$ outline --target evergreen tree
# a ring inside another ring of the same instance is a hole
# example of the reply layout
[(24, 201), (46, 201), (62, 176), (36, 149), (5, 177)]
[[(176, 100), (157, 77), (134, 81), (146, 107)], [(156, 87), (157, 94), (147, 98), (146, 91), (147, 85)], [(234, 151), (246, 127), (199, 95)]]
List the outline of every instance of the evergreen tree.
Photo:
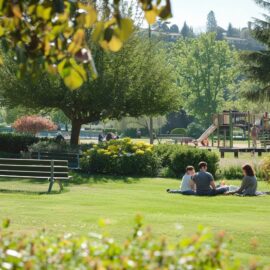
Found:
[(227, 31), (227, 35), (228, 37), (232, 37), (233, 35), (233, 28), (232, 23), (229, 23)]
[(183, 26), (181, 30), (181, 34), (184, 38), (188, 38), (190, 35), (190, 29), (186, 22), (187, 21), (185, 21)]
[(218, 26), (217, 21), (215, 15), (216, 14), (212, 11), (210, 11), (207, 17), (207, 32), (217, 32), (217, 28)]
[[(254, 38), (264, 45), (268, 49), (259, 51), (245, 53), (242, 55), (245, 65), (243, 65), (243, 69), (247, 73), (249, 78), (253, 81), (260, 83), (261, 87), (253, 90), (247, 94), (250, 99), (260, 99), (261, 96), (265, 100), (266, 96), (270, 97), (270, 44), (270, 19), (269, 14), (264, 14), (264, 19), (255, 19), (252, 25), (251, 33)], [(265, 8), (270, 14), (270, 2), (265, 0), (255, 0), (256, 3), (263, 8)]]

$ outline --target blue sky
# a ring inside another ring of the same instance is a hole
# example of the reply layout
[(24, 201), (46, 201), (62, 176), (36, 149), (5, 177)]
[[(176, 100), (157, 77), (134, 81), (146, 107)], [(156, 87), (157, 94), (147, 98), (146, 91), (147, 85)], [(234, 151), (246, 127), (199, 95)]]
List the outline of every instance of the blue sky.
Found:
[(245, 27), (248, 21), (252, 19), (252, 17), (260, 17), (264, 10), (260, 8), (255, 4), (253, 0), (171, 0), (173, 9), (173, 17), (172, 22), (177, 24), (177, 25), (181, 26), (185, 20), (189, 25), (193, 26), (196, 31), (204, 30), (206, 22), (206, 17), (210, 10), (214, 11), (219, 25), (225, 28), (227, 28), (229, 21), (236, 27)]

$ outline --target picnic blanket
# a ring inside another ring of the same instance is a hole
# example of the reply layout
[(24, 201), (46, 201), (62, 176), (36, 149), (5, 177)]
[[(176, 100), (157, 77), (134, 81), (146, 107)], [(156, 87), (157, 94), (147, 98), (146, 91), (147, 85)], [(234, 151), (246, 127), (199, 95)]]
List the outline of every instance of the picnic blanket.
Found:
[[(237, 194), (239, 193), (234, 194), (234, 196), (247, 197), (261, 196), (265, 196), (270, 195), (270, 192), (257, 191), (255, 195), (254, 196), (242, 194)], [(181, 190), (175, 190), (167, 189), (167, 191), (166, 189), (167, 193), (174, 194), (182, 194)], [(232, 191), (237, 190), (235, 186), (230, 186), (229, 192), (230, 191)]]

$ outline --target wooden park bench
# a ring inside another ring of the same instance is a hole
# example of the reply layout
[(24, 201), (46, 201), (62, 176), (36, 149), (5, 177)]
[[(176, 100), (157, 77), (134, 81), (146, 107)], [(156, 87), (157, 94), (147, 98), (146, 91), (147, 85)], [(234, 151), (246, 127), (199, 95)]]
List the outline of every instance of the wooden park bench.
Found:
[(61, 192), (63, 189), (62, 181), (70, 179), (68, 166), (68, 161), (58, 160), (45, 160), (23, 159), (12, 159), (0, 158), (0, 177), (3, 178), (26, 179), (34, 179), (45, 180), (49, 181), (48, 193), (50, 193), (52, 189), (54, 182), (58, 182)]
[(221, 148), (219, 149), (221, 156), (221, 158), (225, 158), (225, 153), (234, 153), (234, 157), (237, 158), (239, 157), (239, 153), (258, 153), (258, 156), (262, 156), (262, 153), (266, 153), (270, 152), (270, 149), (268, 148)]

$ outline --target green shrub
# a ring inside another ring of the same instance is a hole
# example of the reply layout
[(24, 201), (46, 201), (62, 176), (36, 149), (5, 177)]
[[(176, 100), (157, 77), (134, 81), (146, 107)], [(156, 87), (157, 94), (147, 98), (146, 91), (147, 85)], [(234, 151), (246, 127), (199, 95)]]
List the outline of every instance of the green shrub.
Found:
[(228, 166), (230, 167), (226, 167), (221, 170), (221, 177), (226, 179), (229, 180), (236, 180), (241, 179), (243, 178), (243, 174), (242, 171), (241, 166)]
[(104, 131), (105, 135), (107, 133), (115, 133), (118, 131), (114, 128), (108, 128), (104, 129)]
[(152, 146), (142, 142), (134, 143), (128, 138), (120, 140), (113, 140), (96, 145), (91, 149), (85, 152), (81, 160), (82, 172), (93, 173), (112, 174), (129, 176), (133, 175), (142, 176), (157, 176), (160, 166), (159, 158), (157, 156), (152, 150)]
[(176, 128), (172, 130), (170, 134), (175, 135), (179, 135), (186, 136), (187, 134), (186, 130), (183, 128)]
[(167, 177), (171, 176), (172, 171), (176, 177), (182, 176), (185, 172), (186, 166), (191, 165), (198, 169), (198, 164), (200, 161), (204, 161), (208, 163), (208, 170), (214, 175), (216, 174), (218, 167), (219, 158), (217, 154), (209, 151), (192, 147), (177, 145), (160, 144), (154, 147), (155, 152), (161, 159), (161, 163), (163, 167), (169, 168), (170, 175)]
[(0, 136), (0, 150), (1, 152), (14, 153), (20, 153), (20, 151), (27, 151), (28, 147), (33, 144), (38, 142), (39, 140), (40, 139), (31, 135), (18, 134), (10, 133), (1, 133)]
[[(126, 129), (123, 133), (123, 135), (126, 137), (135, 138), (139, 137), (137, 135), (137, 128), (130, 128)], [(141, 134), (142, 137), (149, 136), (149, 133), (147, 129), (145, 128), (140, 128)]]
[(204, 150), (188, 147), (181, 147), (183, 148), (179, 151), (174, 151), (171, 157), (171, 168), (172, 170), (175, 174), (177, 176), (181, 175), (185, 173), (185, 169), (187, 165), (191, 165), (194, 166), (198, 171), (198, 164), (201, 160), (207, 162), (208, 166), (208, 171), (215, 175), (217, 171), (218, 167), (219, 158), (217, 154), (212, 152), (207, 151), (209, 150)]
[[(10, 230), (0, 229), (0, 263), (1, 269), (18, 270), (26, 270), (46, 269), (51, 270), (70, 269), (94, 269), (127, 270), (136, 269), (140, 270), (175, 269), (181, 269), (185, 270), (189, 269), (226, 270), (239, 270), (243, 269), (250, 270), (254, 269), (259, 270), (267, 269), (254, 260), (249, 265), (246, 263), (239, 264), (239, 262), (227, 248), (226, 237), (225, 233), (221, 232), (214, 236), (202, 228), (192, 236), (187, 238), (182, 237), (174, 243), (155, 235), (153, 235), (149, 229), (144, 229), (140, 218), (138, 217), (132, 234), (122, 242), (116, 241), (107, 233), (99, 234), (92, 232), (85, 236), (78, 236), (67, 233), (63, 235), (55, 236), (42, 232), (35, 234), (24, 235), (10, 232)], [(7, 226), (9, 222), (7, 220), (3, 225)]]
[(178, 151), (176, 150), (180, 148), (179, 147), (178, 145), (164, 144), (154, 145), (154, 150), (157, 155), (161, 160), (161, 165), (163, 168), (166, 167), (170, 167), (171, 165), (171, 156), (174, 151)]
[(65, 142), (58, 143), (53, 141), (40, 141), (34, 144), (29, 147), (29, 151), (36, 152), (42, 152), (61, 153), (67, 153), (65, 152), (77, 153), (79, 150), (79, 146), (71, 146)]
[[(219, 173), (219, 178), (223, 178), (229, 180), (238, 180), (243, 178), (243, 176), (242, 167), (239, 165), (235, 165), (237, 166), (229, 166), (221, 169)], [(264, 159), (262, 164), (258, 166), (254, 166), (255, 173), (258, 180), (268, 180), (267, 178), (267, 174), (265, 173), (267, 170), (265, 166), (270, 166), (269, 165), (270, 158), (267, 158), (265, 159)]]

